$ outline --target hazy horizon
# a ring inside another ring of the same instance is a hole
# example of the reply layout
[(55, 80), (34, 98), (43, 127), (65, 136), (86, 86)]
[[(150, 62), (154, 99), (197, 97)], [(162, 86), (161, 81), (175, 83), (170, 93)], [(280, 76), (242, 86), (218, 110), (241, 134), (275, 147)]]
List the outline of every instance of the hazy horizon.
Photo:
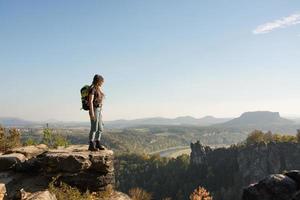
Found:
[(119, 2), (105, 1), (13, 1), (0, 1), (0, 68), (1, 80), (0, 117), (15, 117), (37, 121), (53, 119), (61, 121), (88, 121), (88, 112), (81, 110), (80, 89), (83, 85), (91, 83), (94, 74), (102, 74), (105, 79), (103, 89), (106, 94), (103, 109), (104, 121), (157, 117), (175, 118), (181, 116), (191, 116), (197, 118), (210, 115), (221, 118), (226, 117), (239, 117), (243, 112), (263, 110), (278, 112), (283, 116), (300, 116), (299, 73), (300, 43), (300, 2), (275, 0), (241, 2), (237, 0), (230, 1), (206, 2), (193, 0), (188, 2), (176, 1), (142, 1), (132, 0)]
[[(145, 117), (135, 118), (121, 118), (109, 120), (104, 120), (107, 121), (128, 120), (146, 119), (149, 118), (160, 118), (173, 119), (181, 117), (192, 117), (196, 119), (198, 119), (208, 117), (222, 118), (226, 119), (231, 119), (240, 117), (243, 113), (248, 112), (258, 112), (256, 111), (246, 111), (236, 116), (225, 116), (221, 117), (212, 115), (206, 115), (198, 117), (193, 116), (189, 115), (184, 115), (172, 117), (154, 116)], [(50, 119), (42, 120), (31, 119), (23, 118), (15, 116), (0, 116), (0, 118), (14, 118), (19, 119), (36, 122), (49, 122), (53, 121), (64, 122), (88, 122), (89, 120), (88, 118), (83, 120), (59, 120), (54, 118)], [(284, 118), (293, 119), (300, 119), (300, 116), (298, 115), (286, 114), (281, 114), (280, 112), (280, 116)], [(269, 111), (272, 112), (274, 111)]]

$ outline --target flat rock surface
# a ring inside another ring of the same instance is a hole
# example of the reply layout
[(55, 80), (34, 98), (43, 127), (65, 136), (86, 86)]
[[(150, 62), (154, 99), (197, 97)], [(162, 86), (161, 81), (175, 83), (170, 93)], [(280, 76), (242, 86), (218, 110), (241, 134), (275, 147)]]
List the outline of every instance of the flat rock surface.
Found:
[(32, 193), (28, 193), (24, 191), (21, 192), (21, 197), (22, 195), (21, 199), (28, 200), (57, 200), (57, 198), (47, 190), (45, 191), (41, 191), (37, 192), (30, 194)]
[(34, 146), (33, 145), (29, 146), (14, 148), (6, 152), (6, 154), (13, 153), (18, 153), (22, 154), (28, 159), (35, 157), (43, 153), (48, 150), (48, 147), (46, 145), (42, 144)]
[(43, 168), (49, 172), (54, 172), (58, 171), (63, 172), (73, 172), (71, 173), (78, 172), (92, 169), (94, 171), (107, 173), (113, 171), (113, 151), (109, 150), (104, 150), (92, 152), (87, 150), (88, 149), (87, 145), (73, 145), (66, 148), (52, 149), (38, 156), (38, 157)]

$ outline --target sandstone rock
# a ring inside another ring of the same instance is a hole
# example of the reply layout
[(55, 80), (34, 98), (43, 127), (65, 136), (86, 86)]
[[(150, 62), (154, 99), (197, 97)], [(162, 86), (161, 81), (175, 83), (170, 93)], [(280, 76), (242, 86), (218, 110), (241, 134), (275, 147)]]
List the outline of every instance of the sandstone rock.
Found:
[(19, 173), (15, 173), (11, 176), (11, 180), (7, 183), (6, 182), (7, 194), (7, 199), (20, 199), (21, 195), (20, 191), (26, 191), (26, 193), (31, 194), (32, 194), (39, 191), (43, 191), (47, 189), (50, 181), (53, 179), (50, 177), (43, 176), (42, 174)]
[(128, 195), (120, 192), (115, 191), (117, 192), (115, 192), (106, 200), (132, 200)]
[(12, 169), (14, 168), (16, 164), (21, 163), (23, 163), (26, 159), (24, 155), (19, 153), (13, 153), (9, 154), (5, 154), (0, 156), (0, 171)]
[(16, 176), (13, 172), (9, 171), (5, 171), (7, 172), (0, 172), (0, 200), (5, 199), (3, 198), (7, 196), (7, 185), (13, 181), (16, 177)]
[(72, 173), (86, 170), (91, 169), (95, 171), (107, 173), (113, 171), (113, 152), (109, 150), (94, 152), (88, 151), (87, 148), (82, 149), (77, 147), (76, 149), (75, 146), (63, 149), (51, 150), (39, 156), (38, 157), (39, 161), (41, 164), (42, 168), (50, 172), (72, 172)]
[(3, 200), (5, 195), (6, 195), (6, 187), (4, 183), (0, 183), (0, 200)]
[(289, 200), (293, 197), (297, 190), (297, 186), (296, 182), (287, 176), (280, 174), (275, 174), (269, 176), (261, 181), (255, 184), (249, 186), (248, 188), (244, 189), (242, 200)]
[(16, 174), (11, 171), (6, 171), (4, 172), (0, 172), (0, 183), (2, 183), (6, 184), (10, 182), (15, 178)]
[(32, 146), (34, 145), (22, 147), (16, 148), (14, 148), (8, 151), (7, 153), (20, 153), (26, 156), (27, 159), (29, 159), (33, 157), (35, 157), (43, 153), (48, 150), (48, 147), (46, 145), (42, 144), (34, 146)]
[[(94, 152), (88, 151), (87, 145), (73, 145), (67, 148), (50, 149), (45, 151), (45, 146), (37, 147), (32, 146), (28, 147), (13, 149), (10, 154), (0, 155), (0, 183), (7, 189), (7, 199), (21, 199), (19, 190), (24, 189), (23, 195), (27, 196), (26, 199), (28, 199), (29, 194), (34, 194), (39, 191), (45, 191), (48, 187), (49, 183), (54, 179), (51, 178), (56, 177), (56, 183), (63, 182), (71, 186), (76, 187), (84, 193), (87, 189), (92, 192), (101, 191), (107, 191), (107, 187), (110, 186), (114, 187), (115, 183), (115, 179), (113, 163), (113, 151), (109, 150), (106, 150)], [(36, 199), (44, 199), (38, 195), (37, 195)], [(1, 170), (8, 170), (13, 169), (2, 173)], [(22, 153), (27, 155), (29, 159), (27, 159)]]
[(41, 191), (31, 194), (24, 191), (21, 191), (22, 195), (21, 193), (22, 196), (21, 200), (57, 200), (57, 198), (47, 190), (45, 191)]
[(91, 165), (91, 161), (89, 159), (89, 154), (85, 153), (77, 152), (65, 152), (53, 151), (49, 151), (40, 157), (40, 161), (43, 168), (44, 169), (48, 172), (79, 172), (79, 171), (88, 169)]
[(115, 180), (114, 173), (108, 173), (106, 174), (100, 173), (80, 172), (82, 173), (70, 174), (64, 174), (57, 179), (57, 182), (63, 182), (73, 187), (76, 187), (82, 191), (86, 191), (87, 189), (90, 191), (103, 191), (107, 185), (113, 185), (115, 184)]
[(92, 153), (91, 156), (90, 160), (92, 164), (91, 169), (92, 169), (98, 172), (102, 172), (106, 173), (111, 172), (114, 170), (113, 165), (113, 155), (112, 151), (110, 151), (104, 150), (106, 151), (101, 151), (98, 153)]
[(37, 161), (40, 161), (36, 158), (34, 157), (30, 159), (20, 163), (17, 163), (14, 168), (14, 171), (19, 172), (23, 172), (23, 173), (27, 172), (30, 173), (37, 172), (39, 171), (41, 167), (39, 162)]

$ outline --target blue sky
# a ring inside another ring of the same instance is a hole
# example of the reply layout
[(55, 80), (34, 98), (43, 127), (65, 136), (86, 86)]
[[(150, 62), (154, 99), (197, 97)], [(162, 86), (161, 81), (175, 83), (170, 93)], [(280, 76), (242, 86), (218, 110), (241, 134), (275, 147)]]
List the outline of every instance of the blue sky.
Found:
[(232, 0), (192, 1), (158, 0), (78, 1), (74, 0), (62, 1), (55, 0), (41, 1), (10, 1), (0, 0), (0, 67), (1, 81), (0, 116), (11, 116), (34, 120), (56, 119), (69, 121), (74, 120), (79, 121), (88, 120), (88, 113), (80, 110), (80, 96), (79, 91), (82, 86), (90, 83), (95, 72), (105, 77), (104, 91), (106, 95), (103, 111), (104, 120), (125, 119), (160, 116), (165, 117), (173, 117), (189, 115), (196, 117), (211, 115), (219, 117), (235, 117), (245, 111), (264, 110), (278, 111), (285, 115), (300, 115), (300, 75), (300, 0), (256, 0), (248, 1)]

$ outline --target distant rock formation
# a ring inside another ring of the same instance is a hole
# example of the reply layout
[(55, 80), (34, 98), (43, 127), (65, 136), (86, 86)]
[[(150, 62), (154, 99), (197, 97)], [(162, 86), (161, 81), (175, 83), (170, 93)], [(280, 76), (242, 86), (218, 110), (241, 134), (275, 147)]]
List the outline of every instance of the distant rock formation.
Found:
[[(49, 149), (44, 145), (40, 145), (36, 146), (30, 146), (14, 149), (0, 156), (0, 200), (5, 199), (39, 199), (52, 200), (57, 199), (46, 189), (54, 176), (56, 183), (63, 182), (71, 186), (76, 187), (82, 191), (105, 191), (109, 188), (114, 188), (115, 182), (113, 162), (113, 151), (109, 150), (98, 151), (96, 152), (87, 151), (87, 145), (74, 145), (67, 148)], [(111, 199), (121, 200), (122, 199), (127, 200), (131, 199), (127, 195), (117, 192), (111, 193)], [(21, 196), (27, 196), (25, 198)]]
[(190, 163), (196, 165), (208, 164), (207, 163), (207, 154), (211, 152), (212, 151), (210, 147), (206, 146), (203, 146), (200, 142), (200, 141), (195, 142), (197, 143), (191, 143), (190, 147), (191, 147)]
[(255, 111), (257, 112), (246, 112), (244, 113), (239, 117), (219, 125), (230, 127), (245, 127), (264, 128), (268, 128), (274, 126), (292, 125), (294, 122), (290, 120), (281, 117), (279, 113), (279, 112), (259, 111)]
[(267, 144), (263, 143), (247, 146), (233, 146), (229, 148), (220, 148), (212, 150), (203, 146), (198, 142), (191, 145), (192, 152), (191, 153), (191, 165), (206, 173), (212, 174), (214, 177), (202, 177), (202, 182), (208, 182), (216, 188), (216, 191), (211, 191), (217, 196), (215, 200), (221, 199), (224, 200), (237, 200), (241, 198), (243, 188), (258, 181), (271, 174), (276, 174), (281, 173), (285, 170), (291, 170), (300, 169), (300, 143), (269, 143)]
[(296, 170), (292, 171), (290, 171), (283, 174), (273, 174), (268, 176), (257, 183), (253, 184), (248, 187), (244, 189), (243, 193), (242, 200), (300, 200), (300, 171)]

